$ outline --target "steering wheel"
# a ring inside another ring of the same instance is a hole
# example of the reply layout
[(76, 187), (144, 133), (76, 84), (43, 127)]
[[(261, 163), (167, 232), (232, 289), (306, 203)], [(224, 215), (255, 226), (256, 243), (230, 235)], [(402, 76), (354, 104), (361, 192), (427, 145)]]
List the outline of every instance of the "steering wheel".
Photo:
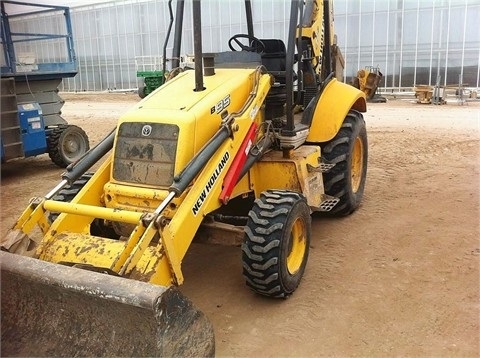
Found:
[[(255, 37), (247, 34), (236, 34), (229, 39), (228, 44), (229, 48), (233, 51), (246, 51), (250, 52), (263, 53), (265, 50), (265, 45), (262, 41)], [(249, 45), (244, 45), (239, 39), (249, 39)], [(236, 49), (233, 45), (233, 42), (240, 47), (240, 50)]]

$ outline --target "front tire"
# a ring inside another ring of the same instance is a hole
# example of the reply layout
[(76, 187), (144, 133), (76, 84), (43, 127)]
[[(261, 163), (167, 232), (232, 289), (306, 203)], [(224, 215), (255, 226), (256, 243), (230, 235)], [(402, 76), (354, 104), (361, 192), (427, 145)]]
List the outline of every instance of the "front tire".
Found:
[(300, 194), (294, 192), (277, 190), (271, 190), (262, 193), (260, 197), (255, 202), (245, 227), (245, 240), (242, 246), (243, 274), (249, 287), (257, 293), (272, 297), (287, 297), (293, 293), (298, 286), (303, 276), (308, 258), (311, 232), (311, 221), (310, 210), (304, 197)]
[(368, 154), (368, 145), (366, 127), (362, 114), (356, 111), (350, 111), (347, 115), (340, 130), (332, 140), (322, 145), (322, 155), (327, 163), (336, 164), (331, 170), (323, 174), (325, 191), (329, 195), (339, 198), (340, 200), (336, 206), (328, 213), (337, 216), (344, 216), (349, 214), (356, 210), (362, 201), (365, 184), (367, 168)]
[[(83, 188), (92, 177), (95, 173), (85, 173), (78, 179), (71, 184), (60, 190), (52, 199), (53, 200), (68, 203), (72, 201)], [(120, 237), (111, 226), (112, 225), (107, 226), (102, 219), (95, 218), (92, 222), (90, 226), (90, 234), (94, 236), (98, 236), (118, 240)], [(48, 218), (51, 224), (57, 219), (60, 214), (57, 212), (50, 212)]]
[[(53, 196), (52, 200), (68, 203), (70, 203), (86, 184), (90, 180), (94, 173), (86, 172), (79, 178), (70, 185), (68, 185), (62, 189), (55, 195)], [(55, 212), (50, 212), (48, 217), (51, 224), (59, 217), (59, 213)]]
[(54, 128), (47, 138), (48, 153), (53, 163), (62, 168), (66, 167), (70, 164), (81, 158), (89, 149), (89, 142), (88, 137), (84, 131), (80, 127), (73, 125), (59, 125), (58, 127)]

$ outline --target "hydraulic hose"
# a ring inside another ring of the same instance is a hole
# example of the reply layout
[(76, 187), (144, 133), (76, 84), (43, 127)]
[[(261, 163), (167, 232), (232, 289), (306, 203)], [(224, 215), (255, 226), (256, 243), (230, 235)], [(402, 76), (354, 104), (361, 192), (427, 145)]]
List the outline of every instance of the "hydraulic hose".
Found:
[(88, 151), (81, 159), (72, 165), (67, 168), (67, 171), (62, 174), (62, 179), (66, 181), (70, 185), (83, 175), (84, 173), (96, 163), (106, 154), (112, 149), (115, 137), (115, 133), (116, 129), (113, 129), (107, 137), (106, 137), (99, 143), (93, 148)]

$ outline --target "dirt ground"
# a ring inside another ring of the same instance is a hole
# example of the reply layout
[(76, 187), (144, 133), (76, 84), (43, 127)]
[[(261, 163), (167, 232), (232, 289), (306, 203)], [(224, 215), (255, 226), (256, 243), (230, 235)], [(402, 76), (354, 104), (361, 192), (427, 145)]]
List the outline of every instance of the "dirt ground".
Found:
[[(210, 319), (215, 328), (217, 356), (254, 357), (292, 357), (347, 356), (476, 357), (480, 356), (479, 333), (480, 183), (480, 101), (460, 105), (451, 99), (446, 106), (420, 105), (407, 100), (395, 99), (385, 104), (370, 104), (365, 116), (368, 130), (369, 146), (368, 174), (363, 204), (355, 214), (341, 219), (314, 217), (309, 262), (299, 289), (288, 300), (273, 300), (258, 296), (247, 289), (242, 278), (241, 253), (239, 248), (194, 244), (184, 260), (185, 283), (181, 289)], [(62, 171), (51, 163), (47, 155), (1, 165), (1, 228), (3, 237), (33, 196), (46, 194), (57, 182)], [(117, 118), (138, 100), (136, 94), (62, 94), (66, 102), (62, 112), (67, 121), (85, 128), (93, 146), (115, 126)]]

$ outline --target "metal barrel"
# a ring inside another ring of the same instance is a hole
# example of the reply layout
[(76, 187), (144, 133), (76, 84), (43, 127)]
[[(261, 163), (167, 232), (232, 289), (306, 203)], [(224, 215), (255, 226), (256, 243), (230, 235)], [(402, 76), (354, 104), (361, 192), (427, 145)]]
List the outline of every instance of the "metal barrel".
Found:
[(213, 329), (206, 316), (174, 287), (165, 287), (47, 262), (5, 252), (0, 252), (1, 272), (1, 356), (174, 356), (191, 357), (214, 356), (214, 336)]

